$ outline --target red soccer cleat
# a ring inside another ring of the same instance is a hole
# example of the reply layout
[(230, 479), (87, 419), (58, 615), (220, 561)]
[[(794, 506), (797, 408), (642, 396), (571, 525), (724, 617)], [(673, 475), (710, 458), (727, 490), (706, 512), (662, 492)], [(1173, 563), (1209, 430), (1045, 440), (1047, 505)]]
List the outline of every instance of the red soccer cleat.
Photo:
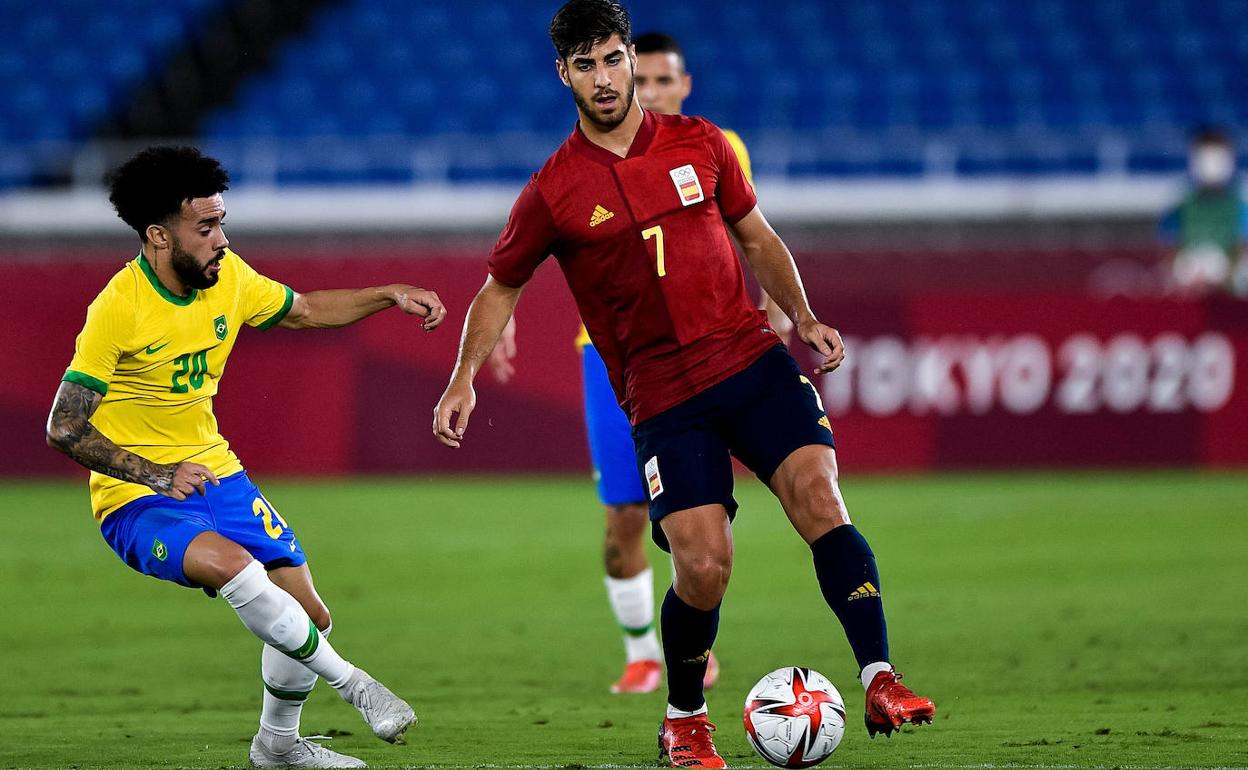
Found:
[(710, 734), (717, 728), (708, 721), (706, 714), (700, 714), (692, 717), (676, 719), (665, 719), (660, 728), (658, 739), (660, 751), (659, 760), (660, 766), (679, 768), (726, 768), (726, 764), (716, 750)]
[(718, 660), (713, 653), (709, 655), (707, 666), (703, 680), (703, 690), (712, 688), (717, 683), (720, 673), (720, 666)]
[(881, 671), (875, 675), (866, 691), (865, 725), (872, 739), (880, 731), (889, 736), (904, 723), (920, 724), (932, 722), (935, 710), (934, 703), (929, 699), (919, 696), (900, 682), (901, 674), (891, 671)]
[(659, 686), (661, 680), (662, 666), (660, 662), (655, 660), (639, 660), (627, 664), (622, 676), (611, 686), (610, 691), (614, 693), (629, 693), (629, 694), (654, 692)]

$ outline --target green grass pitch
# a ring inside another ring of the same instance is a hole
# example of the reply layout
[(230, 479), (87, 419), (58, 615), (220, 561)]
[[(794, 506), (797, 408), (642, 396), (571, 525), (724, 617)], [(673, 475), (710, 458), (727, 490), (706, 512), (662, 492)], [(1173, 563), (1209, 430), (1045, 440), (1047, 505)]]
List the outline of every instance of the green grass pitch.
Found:
[[(832, 678), (846, 697), (851, 719), (840, 749), (824, 766), (851, 768), (1135, 768), (1248, 766), (1248, 473), (1012, 474), (846, 478), (844, 485), (851, 511), (878, 555), (895, 661), (911, 685), (938, 703), (936, 724), (869, 741), (861, 722), (861, 690), (843, 633), (820, 598), (807, 551), (765, 489), (741, 478), (736, 567), (716, 648), (723, 664), (723, 680), (708, 696), (720, 749), (731, 767), (763, 767), (745, 742), (739, 716), (744, 694), (761, 674), (788, 663), (813, 666)], [(606, 689), (621, 667), (622, 645), (606, 604), (600, 565), (601, 514), (587, 479), (491, 478), (282, 481), (258, 478), (263, 489), (298, 532), (335, 621), (334, 645), (411, 701), (421, 719), (401, 747), (374, 740), (355, 713), (322, 682), (304, 710), (304, 733), (334, 735), (329, 745), (380, 767), (652, 767), (663, 696), (611, 696)], [(243, 767), (260, 700), (259, 647), (222, 601), (132, 573), (105, 546), (87, 512), (85, 483), (4, 483), (0, 495), (0, 768)], [(659, 582), (668, 572), (655, 550)]]

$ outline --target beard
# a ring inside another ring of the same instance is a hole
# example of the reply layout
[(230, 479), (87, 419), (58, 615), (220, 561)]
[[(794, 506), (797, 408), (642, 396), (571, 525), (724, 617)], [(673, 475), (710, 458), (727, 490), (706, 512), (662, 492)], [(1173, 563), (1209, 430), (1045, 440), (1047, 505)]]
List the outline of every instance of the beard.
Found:
[(208, 264), (201, 266), (191, 254), (182, 249), (180, 243), (175, 240), (171, 250), (171, 265), (183, 284), (193, 289), (208, 289), (218, 282), (219, 274), (209, 275), (206, 271), (209, 266), (223, 258), (225, 251), (218, 252)]
[[(618, 114), (601, 117), (601, 110), (593, 100), (582, 97), (580, 93), (573, 90), (574, 100), (582, 114), (598, 128), (609, 131), (621, 124), (629, 113), (634, 98), (635, 82), (631, 77), (627, 89), (627, 94), (620, 98), (617, 106)], [(614, 91), (596, 93), (595, 95), (615, 94)]]

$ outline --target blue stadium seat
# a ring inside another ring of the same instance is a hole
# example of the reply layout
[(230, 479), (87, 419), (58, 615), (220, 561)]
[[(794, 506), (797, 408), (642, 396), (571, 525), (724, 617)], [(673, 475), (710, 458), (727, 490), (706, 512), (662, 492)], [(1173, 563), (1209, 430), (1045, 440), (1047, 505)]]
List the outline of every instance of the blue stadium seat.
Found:
[(72, 0), (48, 3), (35, 0), (1, 0), (0, 14), (6, 21), (4, 45), (0, 47), (0, 78), (8, 85), (0, 94), (0, 115), (4, 115), (0, 138), (0, 188), (26, 185), (38, 175), (44, 148), (60, 143), (85, 141), (107, 115), (126, 109), (126, 99), (141, 79), (158, 72), (176, 48), (186, 43), (194, 21), (226, 0), (116, 0), (106, 3)]
[[(953, 154), (956, 171), (969, 174), (1091, 173), (1100, 157), (1087, 136), (1111, 135), (1127, 145), (1130, 170), (1171, 171), (1182, 168), (1183, 137), (1193, 124), (1217, 120), (1238, 133), (1248, 124), (1248, 35), (1243, 34), (1243, 0), (1043, 0), (1009, 3), (998, 0), (851, 0), (736, 0), (629, 0), (635, 31), (664, 30), (683, 40), (696, 87), (686, 109), (753, 136), (791, 136), (790, 145), (768, 140), (754, 158), (764, 172), (799, 175), (921, 174), (933, 143)], [(552, 4), (547, 0), (479, 0), (468, 7), (437, 0), (342, 0), (317, 9), (306, 32), (280, 45), (267, 69), (248, 76), (229, 102), (204, 117), (199, 128), (208, 142), (272, 142), (337, 136), (339, 151), (283, 155), (275, 168), (278, 181), (356, 182), (420, 178), (404, 152), (346, 152), (351, 143), (394, 136), (450, 154), (427, 171), (455, 179), (518, 179), (527, 175), (515, 158), (533, 159), (532, 147), (548, 150), (572, 126), (574, 115), (566, 91), (552, 76), (553, 51), (545, 35)], [(33, 165), (12, 160), (35, 142), (85, 140), (109, 113), (120, 112), (138, 81), (158, 74), (173, 52), (203, 31), (195, 21), (235, 0), (58, 0), (0, 0), (5, 18), (13, 19), (0, 52), (0, 112), (22, 117), (0, 125), (0, 187), (17, 184)], [(806, 157), (793, 148), (831, 130), (855, 148), (888, 138), (886, 152), (829, 149)]]

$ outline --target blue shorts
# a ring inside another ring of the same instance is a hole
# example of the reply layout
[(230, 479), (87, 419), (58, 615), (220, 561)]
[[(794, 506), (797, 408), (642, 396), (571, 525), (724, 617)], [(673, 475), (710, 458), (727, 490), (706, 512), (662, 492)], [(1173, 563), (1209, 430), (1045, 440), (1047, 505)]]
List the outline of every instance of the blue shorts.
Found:
[(670, 550), (658, 522), (669, 513), (710, 504), (723, 504), (731, 520), (738, 508), (732, 493), (734, 480), (731, 458), (736, 457), (766, 484), (790, 453), (806, 445), (835, 446), (829, 422), (816, 390), (783, 345), (769, 350), (750, 366), (683, 402), (640, 423), (633, 430), (638, 466), (649, 492), (653, 539), (663, 550)]
[(582, 347), (582, 359), (585, 417), (598, 496), (604, 505), (642, 504), (648, 499), (638, 473), (630, 422), (616, 399), (604, 362), (592, 345)]
[(138, 572), (189, 587), (201, 587), (189, 580), (183, 572), (183, 560), (189, 543), (202, 532), (212, 531), (242, 546), (268, 569), (305, 564), (306, 558), (290, 526), (250, 480), (244, 471), (220, 479), (220, 486), (206, 485), (206, 495), (194, 494), (183, 502), (155, 494), (134, 500), (109, 514), (101, 524), (101, 534), (121, 559)]

